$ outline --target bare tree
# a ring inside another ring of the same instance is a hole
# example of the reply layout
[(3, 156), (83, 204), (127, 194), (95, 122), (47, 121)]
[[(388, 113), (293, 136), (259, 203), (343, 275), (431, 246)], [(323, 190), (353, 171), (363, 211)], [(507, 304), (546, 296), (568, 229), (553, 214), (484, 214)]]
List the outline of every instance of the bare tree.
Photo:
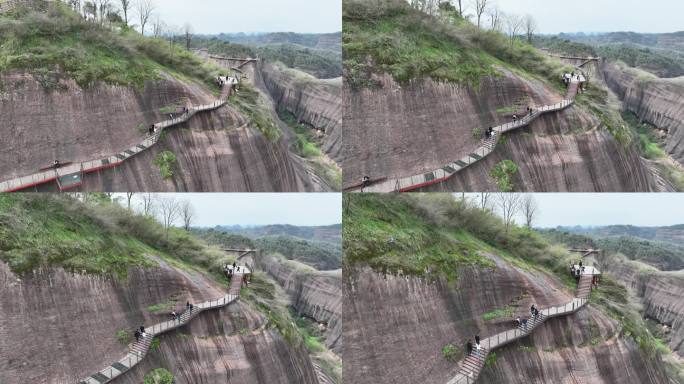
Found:
[(488, 12), (488, 13), (490, 20), (490, 29), (494, 31), (500, 31), (501, 29), (501, 22), (502, 12), (496, 7), (491, 7)]
[(147, 216), (151, 216), (153, 215), (154, 207), (154, 195), (150, 193), (147, 193), (142, 196), (143, 208), (143, 215)]
[(459, 15), (460, 17), (464, 17), (463, 14), (463, 0), (458, 0), (458, 7)]
[(497, 193), (497, 203), (501, 212), (502, 218), (504, 222), (506, 233), (509, 229), (521, 207), (522, 198), (520, 194), (514, 193)]
[(532, 194), (526, 194), (523, 199), (522, 204), (522, 212), (525, 219), (526, 227), (529, 229), (531, 229), (533, 221), (534, 221), (537, 215), (538, 205)]
[(170, 196), (161, 196), (158, 200), (162, 222), (165, 230), (166, 236), (167, 241), (170, 227), (174, 224), (178, 217), (181, 212), (181, 207), (177, 200)]
[(524, 21), (525, 29), (528, 43), (532, 45), (532, 39), (537, 27), (536, 22), (533, 17), (529, 14), (525, 16)]
[(480, 193), (480, 204), (479, 204), (481, 209), (484, 210), (488, 209), (490, 203), (491, 193), (487, 192), (484, 192)]
[(512, 49), (513, 47), (516, 37), (522, 28), (523, 24), (523, 18), (518, 15), (511, 14), (506, 16), (506, 25), (507, 29), (510, 39), (510, 45)]
[(141, 26), (141, 34), (144, 35), (145, 27), (149, 20), (155, 8), (152, 0), (138, 0), (135, 7), (138, 13), (139, 18)]
[(97, 16), (97, 4), (91, 1), (85, 1), (82, 8), (84, 19), (89, 20), (92, 16), (92, 20), (96, 20)]
[(125, 25), (128, 26), (128, 20), (129, 22), (128, 16), (129, 12), (132, 8), (133, 7), (132, 0), (119, 0), (122, 12), (123, 12)]
[(485, 13), (488, 8), (490, 4), (490, 0), (474, 0), (475, 14), (476, 12), (477, 20), (477, 24), (478, 28), (480, 28), (482, 15)]
[(183, 27), (183, 33), (185, 38), (186, 50), (190, 50), (190, 45), (191, 45), (193, 29), (191, 25), (189, 23), (185, 23)]
[(126, 195), (127, 201), (127, 205), (129, 212), (131, 209), (131, 201), (134, 195), (134, 193), (132, 192), (127, 192)]
[(165, 23), (164, 25), (164, 23), (159, 16), (156, 16), (155, 20), (153, 23), (153, 34), (155, 38), (161, 37), (164, 32)]
[(194, 220), (195, 216), (195, 211), (193, 207), (190, 202), (186, 200), (182, 204), (181, 209), (181, 213), (185, 231), (189, 231), (191, 225)]

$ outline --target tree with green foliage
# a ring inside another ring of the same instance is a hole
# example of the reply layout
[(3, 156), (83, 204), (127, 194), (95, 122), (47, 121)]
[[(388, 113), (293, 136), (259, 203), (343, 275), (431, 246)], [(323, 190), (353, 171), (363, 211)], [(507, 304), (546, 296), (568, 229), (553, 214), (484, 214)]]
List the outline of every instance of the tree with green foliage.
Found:
[(149, 372), (144, 378), (144, 384), (173, 384), (175, 380), (173, 374), (169, 371), (163, 368), (158, 368)]
[(512, 192), (514, 189), (514, 184), (512, 178), (518, 173), (519, 169), (516, 163), (510, 160), (503, 160), (494, 166), (491, 171), (490, 175), (495, 181), (501, 192)]

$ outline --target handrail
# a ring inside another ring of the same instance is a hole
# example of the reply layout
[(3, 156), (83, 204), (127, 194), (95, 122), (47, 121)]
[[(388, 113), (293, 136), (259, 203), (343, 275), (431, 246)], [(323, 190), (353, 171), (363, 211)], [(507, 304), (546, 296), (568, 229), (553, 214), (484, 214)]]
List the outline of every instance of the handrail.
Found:
[[(239, 288), (242, 286), (243, 276), (251, 274), (251, 270), (244, 266), (240, 266), (241, 271), (234, 273), (230, 286), (229, 293), (215, 300), (209, 300), (195, 305), (192, 310), (187, 309), (181, 313), (178, 320), (170, 320), (155, 324), (150, 327), (146, 327), (146, 334), (150, 334), (143, 339), (142, 351), (139, 350), (140, 344), (134, 343), (130, 345), (137, 348), (132, 352), (129, 348), (129, 353), (123, 358), (111, 365), (86, 378), (78, 381), (78, 384), (102, 384), (110, 382), (135, 366), (147, 355), (152, 339), (156, 336), (178, 328), (186, 324), (203, 312), (214, 308), (223, 307), (232, 303), (239, 298)], [(118, 365), (123, 366), (122, 370), (117, 368)], [(235, 291), (237, 291), (237, 294), (230, 294)]]
[[(414, 175), (392, 179), (386, 179), (382, 182), (378, 182), (364, 188), (358, 186), (345, 188), (345, 190), (351, 191), (355, 190), (359, 191), (362, 189), (366, 192), (408, 192), (445, 181), (463, 169), (479, 161), (493, 152), (494, 147), (481, 146), (462, 158), (431, 171), (427, 171), (418, 175)], [(571, 80), (566, 98), (555, 104), (541, 106), (537, 108), (533, 108), (529, 113), (518, 120), (500, 125), (492, 128), (498, 141), (498, 136), (506, 132), (526, 126), (543, 114), (563, 110), (574, 104), (574, 99), (576, 95), (579, 83), (585, 81), (579, 80)]]
[[(103, 169), (115, 167), (123, 163), (123, 162), (157, 144), (164, 129), (186, 122), (198, 113), (220, 108), (227, 103), (232, 93), (232, 87), (225, 87), (220, 98), (211, 104), (187, 107), (187, 112), (181, 116), (169, 119), (153, 124), (154, 129), (154, 133), (145, 136), (141, 142), (118, 153), (104, 158), (84, 161), (76, 164), (81, 166), (81, 170), (79, 173), (92, 173)], [(0, 192), (14, 192), (50, 182), (56, 180), (59, 176), (59, 168), (39, 172), (25, 176), (17, 177), (6, 181), (0, 182)]]
[[(522, 329), (518, 327), (511, 330), (507, 330), (488, 337), (481, 340), (481, 345), (486, 351), (485, 356), (492, 350), (503, 346), (513, 341), (527, 336), (535, 329), (549, 318), (575, 313), (586, 305), (589, 301), (588, 297), (576, 297), (570, 302), (562, 305), (541, 309), (539, 312), (541, 316), (535, 323), (528, 328)], [(463, 374), (460, 369), (457, 375), (447, 382), (447, 384), (471, 384), (475, 382), (479, 376), (480, 370), (476, 371), (477, 377), (472, 377)], [(593, 274), (589, 273), (581, 274), (577, 289), (579, 294), (586, 287), (588, 283), (591, 288), (592, 282)]]

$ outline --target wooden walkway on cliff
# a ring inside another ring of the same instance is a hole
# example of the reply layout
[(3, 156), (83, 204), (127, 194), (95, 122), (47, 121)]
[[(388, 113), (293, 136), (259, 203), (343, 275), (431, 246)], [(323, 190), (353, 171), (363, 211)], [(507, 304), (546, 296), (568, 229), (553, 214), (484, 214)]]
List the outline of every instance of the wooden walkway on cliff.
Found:
[(154, 124), (154, 133), (147, 136), (139, 143), (116, 154), (103, 158), (70, 164), (63, 167), (53, 168), (5, 181), (0, 182), (0, 192), (14, 192), (56, 181), (60, 190), (63, 191), (75, 188), (82, 184), (83, 175), (118, 166), (128, 159), (155, 145), (159, 141), (164, 129), (186, 122), (198, 113), (215, 110), (225, 105), (232, 93), (232, 86), (228, 84), (223, 87), (220, 98), (211, 104), (188, 107), (186, 112), (179, 117), (170, 119)]
[[(574, 104), (574, 100), (578, 91), (579, 84), (586, 82), (586, 78), (582, 75), (578, 79), (573, 78), (570, 82), (565, 99), (555, 104), (532, 108), (531, 113), (515, 121), (493, 127), (494, 137), (483, 140), (477, 149), (461, 158), (434, 170), (415, 175), (394, 179), (385, 178), (370, 180), (370, 185), (363, 188), (363, 192), (387, 193), (392, 192), (407, 192), (432, 185), (444, 182), (461, 170), (481, 160), (493, 152), (502, 134), (525, 127), (542, 115), (563, 110)], [(346, 187), (344, 191), (362, 191), (362, 183)]]
[(540, 309), (538, 318), (531, 317), (528, 321), (525, 327), (521, 326), (481, 339), (481, 348), (479, 354), (474, 350), (472, 354), (464, 359), (460, 364), (460, 369), (456, 376), (447, 382), (447, 384), (471, 384), (476, 382), (481, 371), (485, 364), (488, 354), (493, 350), (501, 347), (516, 340), (526, 337), (540, 325), (550, 318), (573, 314), (586, 305), (592, 288), (593, 278), (595, 274), (601, 274), (594, 267), (587, 267), (581, 275), (578, 283), (577, 296), (570, 302), (563, 305)]
[(238, 299), (244, 276), (252, 272), (245, 266), (238, 266), (239, 270), (234, 271), (228, 294), (215, 300), (208, 301), (195, 305), (192, 311), (188, 309), (182, 313), (179, 320), (170, 320), (162, 323), (156, 324), (151, 327), (145, 327), (146, 337), (129, 345), (129, 353), (121, 359), (96, 373), (86, 378), (79, 381), (78, 384), (101, 384), (108, 383), (122, 375), (143, 360), (149, 351), (153, 338), (158, 335), (165, 333), (183, 326), (187, 324), (201, 313), (208, 310), (224, 307), (234, 302)]

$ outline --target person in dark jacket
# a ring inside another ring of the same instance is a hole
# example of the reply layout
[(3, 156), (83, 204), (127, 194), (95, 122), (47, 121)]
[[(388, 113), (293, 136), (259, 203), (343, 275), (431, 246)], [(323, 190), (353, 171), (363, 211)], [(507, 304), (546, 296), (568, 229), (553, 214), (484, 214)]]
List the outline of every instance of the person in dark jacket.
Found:
[(473, 347), (473, 345), (470, 339), (469, 339), (466, 345), (467, 352), (467, 356), (468, 356), (472, 355)]

